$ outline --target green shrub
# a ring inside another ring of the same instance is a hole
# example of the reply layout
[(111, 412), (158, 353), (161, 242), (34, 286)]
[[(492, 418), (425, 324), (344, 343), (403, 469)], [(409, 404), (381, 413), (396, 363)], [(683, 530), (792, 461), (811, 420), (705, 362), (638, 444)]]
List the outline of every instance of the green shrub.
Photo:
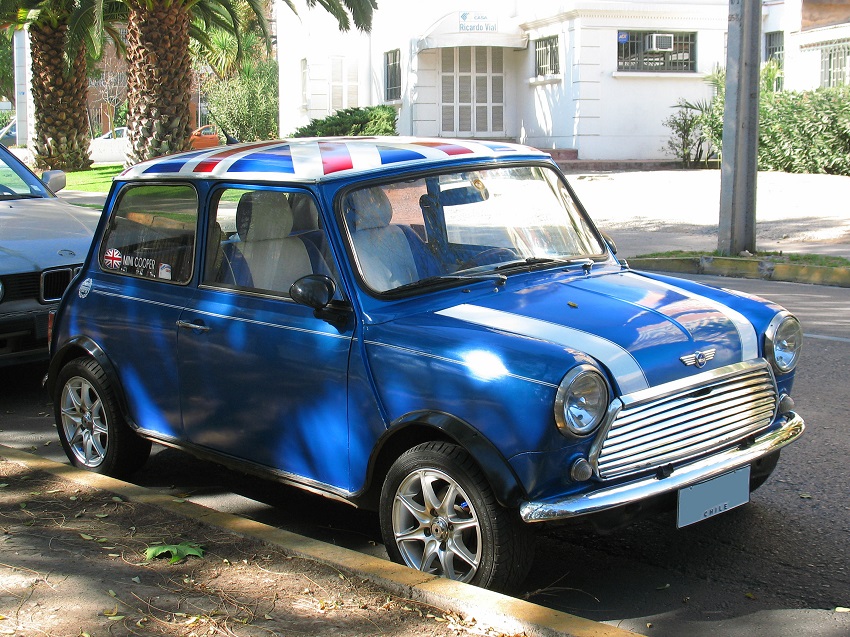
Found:
[(382, 105), (372, 107), (343, 109), (323, 119), (313, 119), (308, 125), (298, 128), (291, 137), (355, 136), (366, 136), (397, 135), (396, 128), (397, 115), (395, 109), (390, 106)]
[[(760, 170), (772, 170), (796, 173), (824, 173), (850, 176), (850, 86), (817, 89), (799, 92), (774, 90), (781, 75), (775, 64), (768, 64), (762, 69), (760, 93), (758, 166)], [(715, 96), (711, 101), (687, 106), (699, 112), (698, 122), (702, 137), (710, 148), (721, 150), (724, 106), (725, 73), (719, 70), (708, 79), (715, 89)]]
[(278, 137), (279, 100), (278, 95), (278, 75), (277, 64), (272, 60), (263, 60), (250, 65), (245, 65), (239, 75), (228, 79), (215, 81), (207, 87), (208, 108), (213, 121), (219, 128), (240, 141), (249, 141), (273, 139)]
[(850, 85), (832, 88), (823, 88), (802, 92), (782, 92), (763, 95), (760, 101), (759, 169), (790, 172), (850, 175)]
[(676, 106), (676, 112), (663, 121), (664, 126), (672, 130), (666, 144), (661, 150), (666, 153), (671, 155), (682, 162), (683, 167), (688, 168), (697, 165), (705, 159), (708, 159), (706, 149), (708, 143), (700, 128), (700, 114), (698, 110), (681, 98)]

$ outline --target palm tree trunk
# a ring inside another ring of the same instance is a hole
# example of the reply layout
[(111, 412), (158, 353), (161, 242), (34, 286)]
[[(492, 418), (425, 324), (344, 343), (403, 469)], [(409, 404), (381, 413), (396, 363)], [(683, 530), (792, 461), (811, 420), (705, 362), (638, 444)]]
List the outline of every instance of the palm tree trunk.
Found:
[(35, 138), (33, 142), (36, 166), (45, 169), (81, 170), (90, 167), (92, 162), (89, 156), (89, 134), (87, 122), (87, 103), (86, 50), (81, 46), (73, 61), (70, 71), (66, 72), (63, 53), (68, 28), (67, 23), (52, 24), (35, 22), (29, 26), (32, 61), (32, 90), (35, 114)]
[(134, 0), (128, 3), (129, 9), (127, 52), (128, 58), (128, 129), (130, 145), (128, 160), (130, 164), (155, 157), (189, 149), (190, 123), (191, 60), (189, 52), (190, 12), (180, 0), (151, 0), (147, 2)]

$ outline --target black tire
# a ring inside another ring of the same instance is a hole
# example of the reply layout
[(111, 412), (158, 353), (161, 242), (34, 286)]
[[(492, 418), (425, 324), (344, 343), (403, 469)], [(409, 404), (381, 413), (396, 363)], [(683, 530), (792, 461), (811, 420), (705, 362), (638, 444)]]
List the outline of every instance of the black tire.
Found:
[(88, 358), (77, 358), (66, 364), (59, 373), (53, 398), (57, 431), (64, 451), (74, 466), (94, 472), (118, 478), (128, 476), (140, 468), (148, 459), (151, 449), (151, 442), (141, 438), (130, 429), (120, 412), (114, 391), (106, 374), (95, 360)]
[(458, 445), (442, 442), (429, 442), (410, 449), (399, 457), (389, 470), (383, 485), (379, 509), (382, 535), (388, 554), (393, 561), (426, 572), (490, 589), (503, 591), (519, 586), (527, 574), (533, 559), (533, 536), (516, 512), (505, 509), (497, 501), (485, 477), (468, 453)]
[(780, 450), (763, 457), (751, 464), (750, 491), (751, 493), (763, 485), (767, 481), (774, 471), (780, 458)]

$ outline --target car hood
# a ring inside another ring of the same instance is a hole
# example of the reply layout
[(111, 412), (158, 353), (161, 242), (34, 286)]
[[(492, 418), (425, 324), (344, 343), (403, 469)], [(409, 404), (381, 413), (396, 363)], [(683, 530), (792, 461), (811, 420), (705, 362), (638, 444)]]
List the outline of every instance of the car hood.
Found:
[(94, 231), (100, 218), (100, 212), (72, 205), (55, 198), (0, 200), (0, 274), (7, 274), (38, 271), (51, 267), (82, 263), (88, 252)]
[(498, 293), (438, 311), (437, 315), (465, 323), (476, 328), (512, 334), (590, 355), (608, 370), (622, 393), (629, 393), (698, 373), (756, 357), (759, 351), (756, 330), (747, 318), (729, 306), (668, 283), (650, 279), (631, 271), (587, 277), (565, 274), (532, 286), (511, 290), (509, 286)]

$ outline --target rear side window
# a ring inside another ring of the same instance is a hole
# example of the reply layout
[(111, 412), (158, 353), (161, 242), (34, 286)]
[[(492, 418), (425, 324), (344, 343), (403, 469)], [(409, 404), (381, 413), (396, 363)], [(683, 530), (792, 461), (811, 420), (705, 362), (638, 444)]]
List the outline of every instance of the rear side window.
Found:
[(121, 192), (118, 204), (111, 218), (102, 243), (99, 256), (101, 269), (106, 272), (183, 284), (191, 280), (198, 219), (198, 200), (196, 191), (188, 185), (145, 185), (127, 187)]

